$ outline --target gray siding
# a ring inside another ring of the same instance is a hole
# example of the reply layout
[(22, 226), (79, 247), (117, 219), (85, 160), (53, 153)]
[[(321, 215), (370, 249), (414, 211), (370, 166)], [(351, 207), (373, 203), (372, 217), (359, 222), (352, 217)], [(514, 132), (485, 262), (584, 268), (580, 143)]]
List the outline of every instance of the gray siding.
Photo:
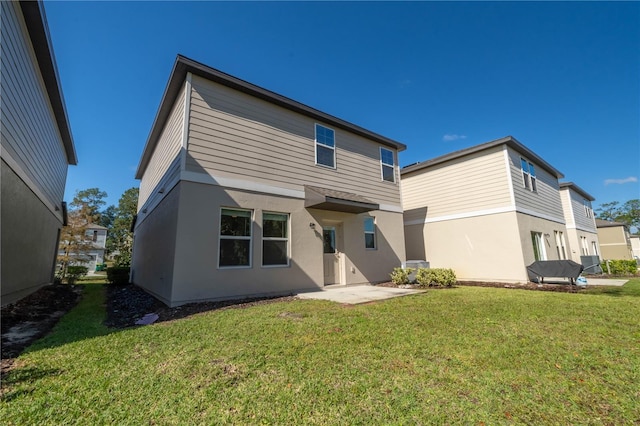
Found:
[[(327, 125), (335, 130), (336, 156), (336, 170), (315, 165), (315, 120), (207, 80), (194, 76), (192, 82), (188, 153), (186, 171), (204, 173), (216, 177), (234, 178), (289, 189), (302, 190), (302, 185), (307, 184), (328, 187), (358, 194), (378, 203), (400, 206), (400, 185), (381, 181), (379, 144), (337, 128)], [(399, 181), (396, 154), (396, 181)]]
[(405, 211), (427, 206), (429, 218), (479, 211), (510, 206), (511, 200), (503, 151), (501, 147), (495, 147), (488, 150), (473, 154), (441, 164), (404, 175), (402, 182), (403, 207)]
[[(561, 189), (563, 208), (566, 212), (570, 211), (572, 220), (570, 223), (580, 230), (596, 233), (597, 231), (594, 217), (587, 216), (584, 205), (585, 198), (576, 192), (569, 188)], [(567, 224), (569, 224), (569, 219), (567, 216)], [(587, 202), (591, 207), (591, 204), (588, 200)]]
[(63, 198), (68, 164), (63, 143), (58, 129), (56, 121), (20, 9), (18, 2), (1, 1), (0, 5), (2, 18), (0, 47), (2, 59), (2, 65), (0, 75), (1, 109), (1, 126), (3, 158), (7, 155), (17, 164), (17, 172), (28, 179), (51, 205), (59, 205)]
[[(516, 208), (520, 211), (538, 216), (543, 218), (555, 220), (560, 223), (564, 223), (564, 216), (559, 191), (559, 183), (557, 178), (542, 168), (531, 159), (509, 148), (508, 150)], [(521, 157), (531, 162), (535, 167), (537, 182), (537, 191), (535, 192), (529, 190), (524, 187), (520, 163)]]
[[(181, 168), (181, 160), (180, 156), (182, 145), (184, 122), (185, 94), (185, 88), (183, 87), (174, 104), (171, 112), (166, 122), (148, 165), (143, 174), (140, 185), (140, 193), (138, 203), (138, 211), (145, 205), (156, 204), (171, 188), (177, 182)], [(158, 193), (158, 188), (165, 187), (163, 194)]]

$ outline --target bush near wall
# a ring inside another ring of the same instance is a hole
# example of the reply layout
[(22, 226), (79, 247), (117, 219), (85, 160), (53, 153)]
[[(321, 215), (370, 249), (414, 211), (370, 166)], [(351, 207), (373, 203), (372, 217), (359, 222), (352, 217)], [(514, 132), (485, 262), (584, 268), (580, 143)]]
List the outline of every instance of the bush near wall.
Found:
[(81, 277), (85, 276), (88, 272), (88, 268), (84, 266), (68, 266), (66, 276), (66, 280), (68, 284), (75, 284), (77, 280)]
[(107, 273), (107, 279), (110, 284), (119, 285), (124, 285), (129, 284), (130, 267), (110, 267), (106, 269)]
[(415, 270), (412, 268), (402, 268), (396, 267), (390, 275), (391, 281), (396, 285), (406, 285), (412, 283), (408, 276)]
[(454, 285), (457, 281), (455, 273), (452, 269), (440, 268), (419, 268), (416, 274), (416, 281), (419, 285), (424, 287), (439, 286), (445, 286), (449, 287)]
[(609, 273), (609, 270), (611, 275), (636, 275), (638, 272), (638, 265), (636, 260), (605, 260), (600, 263), (604, 273)]

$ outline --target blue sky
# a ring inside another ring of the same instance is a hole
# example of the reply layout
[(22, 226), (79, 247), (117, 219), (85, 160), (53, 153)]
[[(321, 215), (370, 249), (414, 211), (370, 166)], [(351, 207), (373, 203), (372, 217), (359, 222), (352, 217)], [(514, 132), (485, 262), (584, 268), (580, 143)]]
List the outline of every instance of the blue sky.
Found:
[(400, 154), (400, 166), (420, 161), (511, 134), (566, 175), (565, 180), (574, 182), (597, 198), (595, 204), (640, 198), (640, 2), (360, 2), (348, 3), (326, 2), (45, 2), (45, 9), (80, 164), (69, 169), (65, 200), (70, 201), (76, 190), (97, 186), (109, 193), (108, 204), (115, 204), (124, 190), (137, 185), (134, 174), (173, 64), (178, 53), (406, 144), (409, 148)]

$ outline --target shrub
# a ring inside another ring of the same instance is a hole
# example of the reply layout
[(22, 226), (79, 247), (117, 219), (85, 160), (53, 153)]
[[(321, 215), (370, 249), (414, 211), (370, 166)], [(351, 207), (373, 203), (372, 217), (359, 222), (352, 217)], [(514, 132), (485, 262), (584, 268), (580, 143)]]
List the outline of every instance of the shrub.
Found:
[(392, 282), (397, 285), (403, 285), (410, 284), (409, 275), (415, 270), (411, 268), (402, 268), (396, 267), (390, 275)]
[(107, 275), (107, 279), (111, 284), (116, 285), (124, 285), (129, 284), (130, 267), (110, 267), (106, 269)]
[(638, 265), (636, 260), (606, 260), (600, 263), (604, 273), (609, 273), (610, 270), (610, 275), (633, 275), (637, 274)]
[(85, 276), (88, 272), (88, 268), (84, 266), (68, 266), (67, 270), (66, 279), (68, 284), (74, 284), (81, 277)]
[(454, 285), (456, 282), (456, 277), (454, 272), (452, 269), (436, 268), (419, 268), (416, 274), (416, 280), (419, 285), (424, 287), (433, 286), (445, 286), (449, 287)]

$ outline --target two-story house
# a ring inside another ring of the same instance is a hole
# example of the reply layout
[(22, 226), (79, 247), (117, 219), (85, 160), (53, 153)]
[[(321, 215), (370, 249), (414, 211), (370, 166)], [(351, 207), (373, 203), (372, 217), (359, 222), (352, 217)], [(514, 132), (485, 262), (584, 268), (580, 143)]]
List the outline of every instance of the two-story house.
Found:
[(386, 281), (391, 270), (405, 260), (402, 214), (397, 154), (405, 145), (184, 57), (178, 55), (135, 176), (141, 180), (138, 210), (134, 231), (132, 282), (142, 287), (170, 306), (196, 301), (287, 293), (329, 285)]
[(511, 282), (528, 282), (526, 267), (536, 260), (570, 259), (566, 244), (567, 231), (560, 196), (558, 179), (563, 177), (562, 173), (514, 138), (509, 136), (405, 167), (401, 171), (407, 259), (429, 260), (431, 267), (453, 268), (460, 280)]
[(13, 302), (52, 282), (60, 231), (66, 219), (66, 206), (63, 201), (68, 166), (78, 163), (68, 120), (42, 1), (27, 2), (1, 1), (0, 6), (0, 44), (1, 52), (0, 79), (1, 191), (1, 249), (1, 299), (3, 305)]
[[(568, 258), (587, 267), (596, 262), (599, 255), (599, 245), (597, 229), (592, 204), (595, 198), (573, 182), (561, 182), (559, 186), (560, 188), (560, 194), (567, 230)], [(592, 262), (586, 262), (584, 257), (592, 256), (596, 259)], [(586, 272), (592, 272), (595, 270), (590, 269)]]
[(91, 249), (86, 254), (90, 260), (86, 264), (90, 274), (96, 271), (96, 266), (104, 263), (106, 245), (106, 241), (108, 229), (102, 226), (95, 224), (90, 224), (86, 227), (85, 236), (86, 241), (91, 243)]

